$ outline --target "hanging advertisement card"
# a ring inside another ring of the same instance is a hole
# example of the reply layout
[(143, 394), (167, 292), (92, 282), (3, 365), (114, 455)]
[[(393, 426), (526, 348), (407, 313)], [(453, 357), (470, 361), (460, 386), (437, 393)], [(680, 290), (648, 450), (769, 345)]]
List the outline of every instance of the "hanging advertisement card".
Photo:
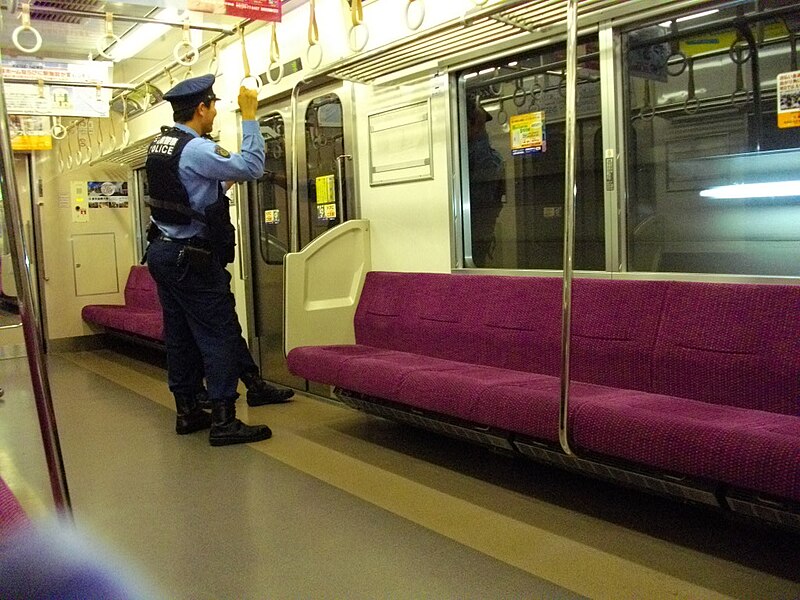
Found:
[(19, 151), (46, 150), (52, 149), (52, 137), (50, 133), (49, 119), (42, 117), (37, 117), (13, 115), (9, 115), (9, 121), (12, 150)]
[(800, 127), (800, 71), (796, 71), (779, 74), (777, 78), (777, 116), (779, 128), (789, 128)]
[(512, 153), (514, 156), (530, 154), (541, 153), (546, 151), (546, 141), (544, 119), (544, 111), (535, 112), (512, 116), (509, 121)]
[[(8, 114), (99, 117), (108, 117), (111, 90), (93, 87), (76, 87), (67, 85), (71, 82), (102, 84), (111, 82), (111, 64), (105, 61), (47, 61), (24, 58), (9, 58), (2, 61), (6, 105)], [(50, 82), (40, 87), (39, 81)], [(21, 79), (31, 83), (18, 83)]]

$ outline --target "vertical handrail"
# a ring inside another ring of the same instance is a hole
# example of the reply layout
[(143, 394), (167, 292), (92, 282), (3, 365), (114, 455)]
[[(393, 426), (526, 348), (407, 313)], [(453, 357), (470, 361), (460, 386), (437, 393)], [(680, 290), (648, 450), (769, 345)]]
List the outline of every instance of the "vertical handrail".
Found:
[(291, 125), (292, 129), (291, 134), (292, 158), (291, 162), (292, 168), (292, 187), (290, 196), (291, 200), (290, 229), (290, 252), (297, 252), (299, 248), (299, 199), (298, 195), (299, 179), (298, 171), (299, 167), (299, 162), (297, 142), (297, 115), (300, 89), (305, 80), (301, 79), (294, 85), (291, 96)]
[(566, 139), (564, 219), (563, 285), (562, 292), (562, 334), (559, 426), (559, 441), (562, 449), (568, 456), (573, 454), (569, 444), (568, 412), (570, 375), (570, 347), (571, 313), (576, 192), (576, 95), (577, 73), (577, 0), (567, 0), (567, 49), (566, 72), (566, 110), (565, 127)]
[[(46, 367), (41, 346), (41, 331), (33, 308), (30, 262), (22, 232), (22, 216), (13, 168), (13, 156), (4, 94), (0, 94), (0, 191), (2, 195), (18, 297), (19, 311), (23, 329), (36, 407), (53, 498), (59, 517), (72, 521), (72, 512), (67, 483)], [(0, 73), (0, 89), (3, 89), (3, 79)]]

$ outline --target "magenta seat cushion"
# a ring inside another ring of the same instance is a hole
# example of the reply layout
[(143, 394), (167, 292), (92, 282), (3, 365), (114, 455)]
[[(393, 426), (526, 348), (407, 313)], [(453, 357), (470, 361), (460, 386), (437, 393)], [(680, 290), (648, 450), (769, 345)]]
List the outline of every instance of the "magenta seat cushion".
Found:
[(800, 501), (800, 418), (791, 416), (647, 393), (637, 393), (587, 399), (581, 402), (571, 417), (573, 441), (577, 448), (588, 450), (676, 473), (706, 478), (750, 490), (754, 490)]
[(29, 524), (29, 520), (23, 509), (10, 489), (0, 477), (0, 537), (4, 537), (13, 531), (21, 527)]
[(140, 336), (157, 341), (164, 341), (163, 324), (163, 314), (158, 297), (155, 283), (146, 266), (133, 265), (130, 271), (125, 290), (125, 305), (104, 305), (100, 304), (84, 306), (81, 313), (83, 320), (111, 329)]

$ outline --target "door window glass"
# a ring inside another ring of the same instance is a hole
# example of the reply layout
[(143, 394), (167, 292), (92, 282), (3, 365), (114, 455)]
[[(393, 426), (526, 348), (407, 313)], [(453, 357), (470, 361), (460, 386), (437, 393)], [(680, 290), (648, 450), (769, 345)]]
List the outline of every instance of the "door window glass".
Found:
[[(328, 94), (311, 100), (305, 112), (305, 136), (307, 179), (307, 200), (306, 204), (308, 231), (302, 240), (305, 244), (327, 230), (343, 222), (346, 216), (342, 214), (345, 205), (344, 198), (340, 198), (339, 182), (337, 172), (337, 159), (344, 154), (343, 116), (341, 100), (334, 94)], [(346, 185), (342, 180), (341, 185)]]
[(277, 114), (271, 114), (260, 118), (259, 123), (261, 132), (265, 140), (265, 174), (257, 181), (250, 184), (250, 197), (256, 198), (258, 209), (257, 216), (260, 254), (263, 261), (268, 264), (280, 265), (289, 248), (290, 224), (288, 205), (287, 164), (285, 142), (285, 128), (283, 118)]
[[(462, 165), (466, 172), (462, 191), (466, 266), (515, 269), (561, 269), (563, 257), (563, 227), (565, 140), (565, 44), (488, 64), (460, 74), (466, 92), (460, 100), (465, 106), (466, 121), (462, 126)], [(575, 267), (581, 269), (605, 269), (605, 239), (599, 61), (596, 41), (582, 40), (578, 47), (577, 175), (578, 197), (577, 201)]]
[(628, 270), (646, 271), (776, 275), (800, 275), (800, 188), (797, 181), (800, 157), (800, 119), (793, 120), (788, 111), (800, 109), (800, 93), (790, 85), (779, 95), (775, 85), (782, 73), (797, 72), (796, 36), (800, 29), (800, 11), (795, 3), (766, 0), (759, 3), (731, 3), (703, 16), (684, 13), (629, 31), (623, 38), (628, 193), (627, 216)]

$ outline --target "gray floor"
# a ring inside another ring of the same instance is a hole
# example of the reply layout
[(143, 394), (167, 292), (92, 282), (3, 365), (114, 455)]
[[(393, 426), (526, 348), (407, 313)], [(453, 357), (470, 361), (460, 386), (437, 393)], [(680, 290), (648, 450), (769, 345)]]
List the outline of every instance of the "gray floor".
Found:
[[(210, 448), (203, 433), (180, 437), (173, 434), (174, 413), (163, 401), (159, 369), (122, 358), (119, 363), (133, 365), (133, 384), (119, 385), (111, 360), (91, 371), (68, 355), (50, 355), (49, 370), (77, 528), (101, 542), (169, 598), (654, 598), (800, 598), (800, 536), (734, 521), (714, 511), (681, 504), (492, 453), (482, 449), (304, 397), (287, 406), (266, 407), (245, 415), (252, 421), (265, 420), (275, 429), (275, 439), (252, 446)], [(47, 487), (24, 359), (0, 360), (0, 377), (7, 394), (0, 407), (0, 475), (20, 479), (27, 504), (48, 508)]]

